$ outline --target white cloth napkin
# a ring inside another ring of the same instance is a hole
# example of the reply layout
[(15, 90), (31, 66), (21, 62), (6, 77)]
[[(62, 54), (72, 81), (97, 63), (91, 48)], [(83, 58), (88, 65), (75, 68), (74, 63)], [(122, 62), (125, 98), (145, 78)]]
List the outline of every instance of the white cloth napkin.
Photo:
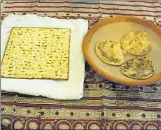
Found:
[(1, 78), (2, 83), (1, 84), (1, 90), (20, 93), (25, 94), (37, 96), (41, 95), (50, 98), (58, 99), (67, 100), (79, 99), (83, 97), (83, 88), (85, 73), (85, 63), (82, 50), (82, 44), (83, 38), (86, 33), (88, 29), (88, 22), (87, 20), (79, 19), (69, 19), (71, 20), (45, 17), (41, 17), (36, 15), (15, 15), (11, 14), (4, 19), (2, 23), (1, 30), (1, 59), (2, 59), (8, 38), (12, 27), (42, 27), (63, 28), (70, 28), (71, 30), (71, 37), (70, 50), (69, 75), (69, 79), (65, 81), (57, 80), (49, 80), (27, 79), (17, 79), (5, 78)]

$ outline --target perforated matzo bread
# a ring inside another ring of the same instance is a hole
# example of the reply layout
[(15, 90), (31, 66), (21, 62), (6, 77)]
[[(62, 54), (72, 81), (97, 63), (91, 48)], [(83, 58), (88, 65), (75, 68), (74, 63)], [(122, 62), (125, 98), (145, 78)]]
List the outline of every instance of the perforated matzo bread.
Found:
[(1, 73), (2, 77), (17, 78), (27, 78), (58, 79), (68, 79), (69, 67), (69, 58), (70, 36), (70, 29), (66, 29), (46, 28), (18, 28), (18, 27), (12, 29), (8, 42), (2, 62), (1, 71)]

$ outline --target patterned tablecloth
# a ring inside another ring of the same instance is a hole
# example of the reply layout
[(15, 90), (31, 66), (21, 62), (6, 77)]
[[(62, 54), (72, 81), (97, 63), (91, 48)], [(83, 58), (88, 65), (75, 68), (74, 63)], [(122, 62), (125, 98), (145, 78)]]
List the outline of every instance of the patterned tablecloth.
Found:
[[(148, 86), (138, 86), (132, 87), (116, 84), (103, 78), (92, 70), (86, 62), (86, 75), (84, 89), (84, 98), (78, 101), (59, 101), (42, 97), (38, 97), (23, 95), (15, 93), (2, 92), (1, 103), (2, 103), (1, 112), (2, 113), (1, 120), (3, 125), (13, 129), (32, 129), (78, 129), (125, 129), (130, 130), (135, 129), (139, 130), (156, 129), (161, 129), (161, 82)], [(101, 1), (96, 3), (74, 2), (56, 2), (52, 1), (48, 2), (37, 1), (33, 2), (15, 1), (17, 2), (3, 2), (2, 19), (4, 19), (7, 15), (12, 13), (24, 15), (28, 13), (33, 14), (37, 14), (41, 16), (47, 16), (61, 18), (83, 18), (89, 20), (89, 28), (95, 23), (102, 19), (119, 15), (126, 15), (137, 16), (151, 21), (161, 27), (161, 1), (136, 1), (138, 2), (131, 1), (127, 2), (109, 1)]]

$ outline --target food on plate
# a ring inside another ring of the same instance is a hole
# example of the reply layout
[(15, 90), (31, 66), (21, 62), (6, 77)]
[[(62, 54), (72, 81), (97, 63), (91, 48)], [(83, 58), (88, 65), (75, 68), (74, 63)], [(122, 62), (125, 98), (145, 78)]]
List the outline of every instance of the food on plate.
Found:
[(148, 57), (136, 57), (132, 59), (125, 62), (121, 65), (121, 69), (120, 70), (122, 74), (128, 77), (141, 80), (144, 79), (146, 79), (150, 77), (155, 73), (155, 69), (153, 64), (151, 60), (148, 59)]
[(104, 40), (102, 41), (101, 41), (96, 44), (95, 51), (98, 58), (105, 63), (112, 65), (121, 65), (125, 60), (126, 53), (125, 51), (121, 49), (121, 47), (120, 43), (108, 40)]
[(148, 34), (146, 32), (142, 31), (135, 32), (131, 31), (132, 32), (129, 32), (123, 36), (123, 39), (122, 37), (120, 44), (121, 42), (121, 47), (128, 53), (132, 55), (134, 55), (138, 56), (145, 55), (151, 48), (151, 43), (149, 39)]
[(35, 78), (42, 79), (68, 79), (69, 67), (69, 58), (70, 36), (70, 29), (66, 29), (60, 28), (59, 29), (53, 28), (38, 28), (20, 27), (16, 27), (12, 29), (6, 48), (5, 53), (3, 57), (1, 69), (1, 73), (2, 77), (12, 78), (16, 78), (37, 79)]

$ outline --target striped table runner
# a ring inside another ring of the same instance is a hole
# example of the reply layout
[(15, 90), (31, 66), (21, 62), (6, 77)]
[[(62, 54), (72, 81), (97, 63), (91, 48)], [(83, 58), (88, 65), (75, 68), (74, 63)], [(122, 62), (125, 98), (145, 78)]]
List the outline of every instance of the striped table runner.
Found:
[[(12, 129), (80, 129), (105, 129), (110, 130), (117, 129), (134, 130), (161, 129), (161, 82), (148, 86), (139, 86), (131, 87), (113, 83), (103, 78), (92, 70), (86, 62), (86, 75), (84, 89), (84, 98), (78, 101), (59, 101), (47, 98), (30, 96), (14, 93), (2, 92), (1, 102), (2, 104), (1, 111), (2, 115), (1, 117), (2, 125), (6, 126)], [(89, 28), (95, 23), (102, 19), (119, 15), (128, 15), (140, 17), (151, 21), (161, 27), (161, 1), (133, 1), (125, 2), (114, 1), (86, 2), (77, 2), (43, 1), (17, 1), (3, 2), (2, 14), (1, 18), (4, 19), (10, 13), (23, 15), (28, 14), (37, 14), (41, 16), (45, 16), (70, 19), (71, 18), (83, 18), (89, 20)]]

